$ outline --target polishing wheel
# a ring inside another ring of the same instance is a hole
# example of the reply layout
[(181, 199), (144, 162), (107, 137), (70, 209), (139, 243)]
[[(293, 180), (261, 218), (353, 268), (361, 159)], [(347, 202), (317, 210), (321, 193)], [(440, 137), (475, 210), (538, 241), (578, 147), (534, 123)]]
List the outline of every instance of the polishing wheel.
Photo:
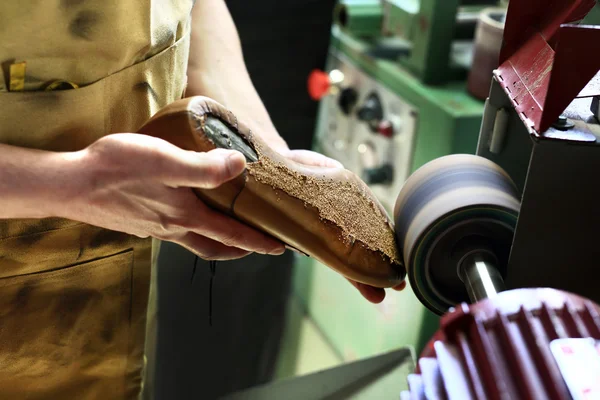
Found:
[(403, 255), (408, 278), (415, 294), (426, 307), (441, 315), (457, 304), (470, 301), (474, 302), (504, 290), (504, 278), (520, 205), (518, 191), (508, 174), (496, 164), (482, 157), (461, 154), (441, 157), (424, 165), (407, 179), (397, 199), (394, 210), (394, 215), (397, 245)]

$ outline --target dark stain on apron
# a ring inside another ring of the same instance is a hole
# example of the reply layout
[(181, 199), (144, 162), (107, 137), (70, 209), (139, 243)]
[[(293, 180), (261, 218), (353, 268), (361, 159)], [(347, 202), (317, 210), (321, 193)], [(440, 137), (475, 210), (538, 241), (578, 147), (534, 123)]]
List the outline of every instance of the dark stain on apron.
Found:
[[(24, 246), (32, 246), (44, 238), (44, 235), (40, 234), (40, 225), (29, 225), (23, 230), (22, 235), (18, 237), (19, 242)], [(46, 232), (51, 229), (45, 229)]]
[(19, 241), (23, 246), (30, 247), (34, 246), (35, 244), (44, 238), (44, 236), (43, 235), (39, 235), (31, 234), (33, 235), (28, 235), (19, 237)]
[(30, 283), (26, 283), (19, 289), (14, 298), (13, 303), (14, 307), (12, 312), (18, 312), (26, 307), (30, 297), (34, 289), (33, 285)]
[(159, 102), (159, 98), (158, 95), (152, 87), (149, 82), (145, 81), (134, 85), (133, 90), (136, 92), (146, 92), (150, 94), (152, 98), (155, 102)]
[(0, 67), (4, 78), (4, 82), (5, 82), (7, 87), (9, 86), (10, 78), (10, 65), (16, 62), (17, 61), (13, 58), (14, 59), (9, 59), (1, 62)]
[[(4, 225), (5, 224), (0, 224), (0, 239), (2, 239), (6, 238), (9, 234), (10, 230), (9, 230), (8, 226)], [(1, 223), (1, 219), (0, 221)]]
[(102, 19), (100, 12), (89, 10), (83, 10), (78, 13), (74, 19), (70, 22), (69, 26), (69, 30), (72, 36), (77, 38), (87, 40), (91, 42), (94, 29)]
[(164, 28), (157, 28), (156, 35), (157, 35), (156, 42), (155, 50), (153, 50), (153, 53), (157, 53), (156, 52), (166, 48), (172, 43), (176, 41), (176, 34), (172, 29)]
[(106, 319), (103, 324), (103, 327), (101, 332), (101, 336), (103, 340), (107, 343), (111, 343), (113, 341), (115, 334), (117, 331), (117, 326), (114, 320), (110, 319)]
[(58, 297), (55, 309), (56, 309), (58, 318), (57, 324), (63, 332), (69, 331), (76, 325), (78, 318), (82, 315), (84, 310), (92, 304), (101, 300), (102, 295), (97, 292), (85, 289), (73, 288)]
[(107, 230), (102, 229), (95, 233), (90, 240), (88, 244), (84, 250), (88, 251), (100, 248), (104, 246), (110, 245), (116, 242), (125, 242), (130, 240), (129, 235), (119, 232)]
[[(24, 103), (28, 107), (42, 107), (46, 108), (59, 109), (62, 101), (58, 93), (54, 91), (34, 91), (30, 92), (26, 92), (23, 97), (19, 100)], [(25, 82), (31, 82), (27, 77)], [(1, 143), (6, 143), (6, 139), (11, 139), (7, 138)], [(36, 78), (36, 80), (40, 80)]]

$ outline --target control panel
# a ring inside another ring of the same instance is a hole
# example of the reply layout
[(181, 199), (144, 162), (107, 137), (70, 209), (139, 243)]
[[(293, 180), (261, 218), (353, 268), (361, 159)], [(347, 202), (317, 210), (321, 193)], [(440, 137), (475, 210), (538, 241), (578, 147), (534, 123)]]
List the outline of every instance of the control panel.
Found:
[(343, 56), (330, 54), (327, 72), (318, 72), (309, 84), (313, 89), (312, 97), (320, 99), (319, 119), (316, 134), (316, 146), (320, 152), (341, 162), (348, 169), (360, 176), (369, 186), (388, 211), (392, 211), (397, 194), (411, 171), (413, 149), (418, 117), (416, 109), (380, 83), (359, 69)]

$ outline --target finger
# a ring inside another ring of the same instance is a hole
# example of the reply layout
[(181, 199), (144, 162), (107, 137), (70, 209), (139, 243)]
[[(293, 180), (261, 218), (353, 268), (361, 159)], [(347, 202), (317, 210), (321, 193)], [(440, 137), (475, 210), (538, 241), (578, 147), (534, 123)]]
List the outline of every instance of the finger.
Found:
[(376, 304), (380, 303), (384, 300), (385, 296), (385, 289), (377, 288), (347, 279), (361, 294), (365, 299), (372, 303)]
[(311, 151), (305, 150), (293, 150), (284, 155), (288, 158), (298, 163), (312, 166), (316, 166), (332, 168), (344, 168), (342, 164), (338, 161), (325, 156), (319, 153)]
[(172, 187), (191, 187), (209, 189), (218, 187), (224, 183), (233, 179), (240, 175), (246, 169), (246, 161), (244, 156), (238, 151), (222, 149), (216, 149), (208, 152), (174, 151), (168, 155), (167, 159), (163, 163), (162, 177), (165, 184)]
[(251, 252), (237, 248), (228, 246), (208, 238), (193, 233), (189, 233), (181, 239), (177, 241), (178, 244), (202, 258), (206, 260), (230, 260), (242, 258), (250, 254)]
[(401, 283), (393, 287), (392, 289), (396, 291), (401, 291), (405, 289), (406, 287), (406, 281), (402, 281)]
[(256, 252), (261, 254), (280, 255), (285, 252), (284, 244), (270, 236), (252, 228), (222, 213), (211, 209), (198, 199), (197, 205), (194, 209), (194, 224), (187, 227), (198, 234), (208, 237), (225, 245), (242, 249), (247, 251)]

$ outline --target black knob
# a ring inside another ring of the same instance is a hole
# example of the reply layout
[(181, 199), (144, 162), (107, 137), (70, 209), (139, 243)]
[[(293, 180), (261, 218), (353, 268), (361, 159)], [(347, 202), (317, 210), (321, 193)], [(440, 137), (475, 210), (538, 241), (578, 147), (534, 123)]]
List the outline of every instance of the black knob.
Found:
[(358, 95), (355, 89), (351, 88), (346, 88), (341, 91), (338, 101), (338, 104), (341, 110), (347, 115), (349, 115), (356, 104), (358, 99)]
[(378, 167), (364, 169), (363, 172), (364, 179), (367, 184), (383, 184), (392, 183), (394, 174), (393, 166), (389, 164), (385, 164)]
[(376, 93), (371, 93), (365, 100), (364, 104), (358, 109), (357, 114), (358, 119), (366, 122), (370, 125), (376, 125), (377, 122), (383, 119), (383, 109), (379, 98)]

